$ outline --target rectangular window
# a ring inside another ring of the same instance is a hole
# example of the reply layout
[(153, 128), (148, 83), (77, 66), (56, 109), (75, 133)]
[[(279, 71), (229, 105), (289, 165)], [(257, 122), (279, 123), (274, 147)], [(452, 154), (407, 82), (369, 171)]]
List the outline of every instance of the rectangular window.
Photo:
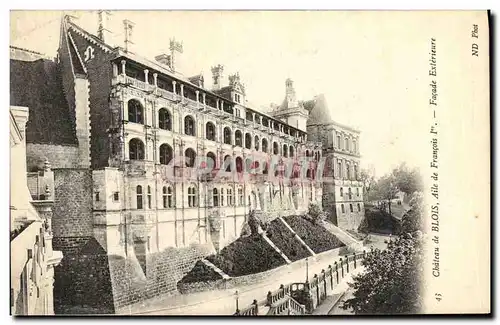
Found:
[(114, 202), (119, 201), (119, 192), (114, 192), (113, 195), (113, 200), (116, 201)]
[(95, 201), (98, 202), (100, 201), (99, 192), (95, 192)]

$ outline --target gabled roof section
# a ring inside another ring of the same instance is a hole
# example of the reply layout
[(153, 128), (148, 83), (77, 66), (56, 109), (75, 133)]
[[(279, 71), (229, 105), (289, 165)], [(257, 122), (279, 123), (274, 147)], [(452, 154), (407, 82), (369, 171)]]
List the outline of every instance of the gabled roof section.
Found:
[(74, 23), (67, 17), (68, 16), (64, 17), (63, 22), (69, 29), (70, 30), (74, 31), (81, 36), (100, 48), (107, 53), (113, 52), (114, 48), (104, 42), (96, 36), (88, 32)]
[(307, 126), (316, 125), (335, 125), (342, 128), (349, 130), (353, 132), (359, 133), (360, 131), (352, 127), (336, 122), (333, 118), (333, 112), (329, 108), (324, 94), (320, 94), (315, 96), (313, 100), (305, 101), (303, 107), (309, 111), (309, 118), (307, 122)]

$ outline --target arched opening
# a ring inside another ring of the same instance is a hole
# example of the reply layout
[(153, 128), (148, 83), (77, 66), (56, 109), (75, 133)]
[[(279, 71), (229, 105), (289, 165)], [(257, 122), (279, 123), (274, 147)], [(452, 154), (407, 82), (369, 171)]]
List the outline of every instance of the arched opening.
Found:
[(159, 128), (161, 129), (168, 130), (172, 130), (172, 125), (171, 116), (169, 112), (166, 108), (161, 108), (158, 113)]
[(196, 158), (196, 152), (191, 148), (187, 148), (185, 151), (185, 163), (186, 167), (194, 167), (195, 162)]
[(262, 139), (262, 151), (266, 153), (268, 152), (268, 143), (267, 139), (263, 138), (265, 139)]
[(241, 157), (236, 157), (236, 170), (239, 174), (240, 173), (243, 171), (243, 161)]
[(283, 146), (283, 155), (286, 159), (288, 156), (288, 147), (285, 143)]
[(215, 133), (215, 126), (212, 122), (208, 122), (206, 125), (206, 139), (213, 141), (215, 141), (216, 136)]
[(229, 127), (225, 127), (224, 130), (224, 138), (223, 140), (224, 144), (232, 144), (231, 141), (231, 129)]
[(129, 141), (129, 159), (132, 160), (145, 160), (144, 144), (140, 139), (134, 138)]
[(127, 104), (128, 110), (128, 121), (130, 122), (143, 124), (144, 123), (144, 119), (143, 108), (141, 104), (138, 100), (132, 99), (130, 100), (129, 100)]
[(245, 148), (247, 149), (251, 149), (251, 145), (252, 139), (251, 135), (248, 133), (246, 133), (245, 136)]
[(194, 135), (196, 134), (195, 131), (196, 131), (195, 126), (195, 120), (189, 115), (184, 118), (184, 131), (186, 135), (196, 136)]
[(238, 130), (236, 130), (235, 135), (235, 146), (243, 147), (242, 146), (242, 132)]
[(160, 164), (167, 165), (172, 160), (173, 156), (173, 150), (171, 146), (167, 144), (162, 144), (160, 147)]
[(295, 147), (291, 146), (289, 148), (289, 155), (292, 159), (294, 156), (294, 148)]
[(260, 144), (259, 138), (260, 137), (256, 136), (254, 138), (254, 149), (258, 151), (259, 149), (259, 142)]
[(278, 155), (279, 153), (279, 147), (277, 142), (273, 142), (273, 153), (274, 155)]
[(210, 170), (212, 170), (216, 165), (216, 155), (212, 152), (208, 152), (207, 155), (207, 165), (204, 167), (206, 167)]

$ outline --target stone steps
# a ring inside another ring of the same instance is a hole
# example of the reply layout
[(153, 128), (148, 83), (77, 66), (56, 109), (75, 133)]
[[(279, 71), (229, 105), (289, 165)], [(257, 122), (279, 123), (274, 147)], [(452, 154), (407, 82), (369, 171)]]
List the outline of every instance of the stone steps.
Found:
[(219, 268), (215, 265), (209, 261), (205, 259), (201, 259), (202, 263), (206, 264), (205, 265), (213, 270), (220, 275), (223, 279), (227, 280), (231, 278), (230, 276), (229, 276), (225, 273)]
[(263, 233), (261, 233), (262, 238), (267, 242), (268, 242), (271, 247), (278, 253), (279, 253), (286, 262), (288, 264), (292, 263), (291, 262), (291, 261), (276, 245), (269, 239), (265, 233), (264, 231)]
[(356, 250), (362, 250), (363, 248), (363, 242), (356, 239), (346, 232), (340, 228), (327, 221), (323, 221), (322, 224), (325, 229), (335, 236), (343, 243), (347, 246), (352, 248)]
[(316, 256), (316, 254), (302, 239), (285, 220), (281, 217), (277, 218), (293, 233), (296, 239), (300, 242), (302, 246), (306, 248), (311, 255), (312, 256)]

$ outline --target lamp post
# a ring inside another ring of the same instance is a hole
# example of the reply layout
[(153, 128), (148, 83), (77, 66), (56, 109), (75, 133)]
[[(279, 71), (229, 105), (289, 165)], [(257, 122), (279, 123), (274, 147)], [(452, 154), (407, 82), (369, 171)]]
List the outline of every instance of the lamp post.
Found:
[(308, 283), (308, 258), (306, 258), (305, 262), (306, 260), (306, 283)]
[(239, 315), (240, 312), (239, 307), (239, 293), (237, 289), (235, 293), (236, 305), (236, 315)]

